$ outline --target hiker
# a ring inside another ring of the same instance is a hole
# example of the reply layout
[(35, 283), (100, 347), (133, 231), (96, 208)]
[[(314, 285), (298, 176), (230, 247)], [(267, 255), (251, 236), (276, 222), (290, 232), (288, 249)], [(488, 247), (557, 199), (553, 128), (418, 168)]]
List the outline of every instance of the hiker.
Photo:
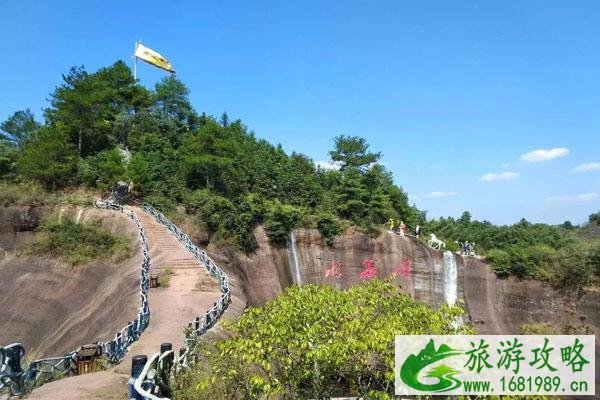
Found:
[(403, 221), (400, 221), (399, 227), (400, 231), (400, 234), (401, 236), (405, 236), (406, 226)]
[(393, 218), (390, 218), (388, 222), (389, 226), (389, 228), (390, 232), (394, 232), (395, 222)]
[(420, 237), (420, 225), (417, 224), (415, 228), (415, 235), (418, 240)]

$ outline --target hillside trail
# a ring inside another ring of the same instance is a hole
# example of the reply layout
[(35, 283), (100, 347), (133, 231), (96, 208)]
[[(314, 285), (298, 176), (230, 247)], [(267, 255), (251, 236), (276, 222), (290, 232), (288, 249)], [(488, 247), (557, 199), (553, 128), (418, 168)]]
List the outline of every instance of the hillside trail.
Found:
[(126, 399), (127, 383), (130, 373), (132, 355), (143, 354), (150, 356), (159, 351), (160, 343), (171, 342), (176, 353), (184, 343), (184, 330), (188, 322), (212, 307), (214, 302), (220, 299), (220, 286), (193, 257), (170, 233), (167, 229), (139, 207), (133, 207), (141, 222), (147, 236), (150, 254), (151, 273), (163, 274), (172, 270), (168, 287), (150, 289), (148, 298), (150, 309), (150, 324), (138, 341), (133, 344), (122, 362), (106, 371), (72, 377), (48, 383), (36, 389), (29, 395), (27, 399), (62, 400), (90, 399), (119, 400)]

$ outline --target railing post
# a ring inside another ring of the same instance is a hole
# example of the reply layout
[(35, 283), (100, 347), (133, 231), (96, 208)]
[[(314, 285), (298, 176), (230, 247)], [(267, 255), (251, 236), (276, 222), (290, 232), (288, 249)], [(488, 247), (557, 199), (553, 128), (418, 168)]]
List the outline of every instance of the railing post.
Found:
[(143, 369), (147, 361), (147, 355), (135, 355), (132, 359), (131, 376), (128, 381), (128, 391), (129, 399), (134, 400), (144, 400), (142, 396), (138, 394), (134, 387), (135, 381), (139, 376)]
[[(160, 391), (161, 395), (165, 397), (171, 397), (172, 393), (170, 387), (170, 373), (174, 363), (174, 352), (172, 351), (173, 347), (171, 343), (162, 343), (160, 347), (160, 351), (162, 360), (162, 364), (157, 368), (159, 376), (158, 384)], [(170, 352), (167, 356), (164, 354)]]

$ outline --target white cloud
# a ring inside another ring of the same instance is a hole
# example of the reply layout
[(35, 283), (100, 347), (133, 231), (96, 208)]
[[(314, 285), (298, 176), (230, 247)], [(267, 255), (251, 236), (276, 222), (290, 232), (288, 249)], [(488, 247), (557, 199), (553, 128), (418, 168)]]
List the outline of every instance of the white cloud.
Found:
[(597, 193), (585, 193), (583, 194), (576, 195), (570, 196), (552, 196), (548, 198), (549, 201), (560, 202), (568, 202), (587, 201), (591, 201), (596, 199), (600, 197)]
[(598, 194), (594, 193), (584, 193), (586, 194), (581, 194), (577, 196), (578, 199), (584, 201), (588, 201), (593, 200), (599, 197)]
[(457, 195), (459, 193), (455, 191), (434, 191), (429, 193), (425, 196), (428, 198), (445, 198)]
[(562, 157), (567, 156), (571, 151), (567, 148), (554, 148), (552, 149), (540, 149), (523, 154), (520, 158), (523, 161), (531, 163), (540, 162)]
[(594, 162), (590, 163), (582, 164), (573, 169), (572, 172), (589, 172), (591, 171), (600, 170), (600, 162)]
[(339, 170), (341, 167), (341, 162), (331, 161), (316, 161), (315, 164), (319, 167), (325, 170)]
[(501, 166), (503, 169), (509, 168), (511, 165), (510, 163), (506, 162), (507, 163), (502, 163)]
[(480, 179), (482, 181), (488, 182), (495, 181), (508, 180), (516, 178), (520, 175), (519, 174), (515, 172), (503, 172), (499, 173), (488, 173), (483, 175)]

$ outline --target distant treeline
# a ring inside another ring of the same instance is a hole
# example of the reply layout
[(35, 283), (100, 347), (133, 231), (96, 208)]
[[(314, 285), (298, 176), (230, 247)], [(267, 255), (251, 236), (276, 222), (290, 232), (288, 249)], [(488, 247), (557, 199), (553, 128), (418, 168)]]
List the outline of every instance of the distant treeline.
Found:
[(512, 275), (550, 281), (562, 287), (579, 287), (587, 285), (597, 285), (600, 281), (600, 212), (590, 215), (588, 223), (581, 227), (575, 226), (569, 221), (557, 226), (538, 223), (531, 223), (524, 219), (512, 225), (498, 226), (486, 221), (473, 221), (469, 212), (465, 212), (460, 218), (442, 218), (428, 221), (427, 228), (452, 243), (456, 241), (468, 241), (475, 244), (475, 249), (489, 261), (498, 275), (503, 276)]

